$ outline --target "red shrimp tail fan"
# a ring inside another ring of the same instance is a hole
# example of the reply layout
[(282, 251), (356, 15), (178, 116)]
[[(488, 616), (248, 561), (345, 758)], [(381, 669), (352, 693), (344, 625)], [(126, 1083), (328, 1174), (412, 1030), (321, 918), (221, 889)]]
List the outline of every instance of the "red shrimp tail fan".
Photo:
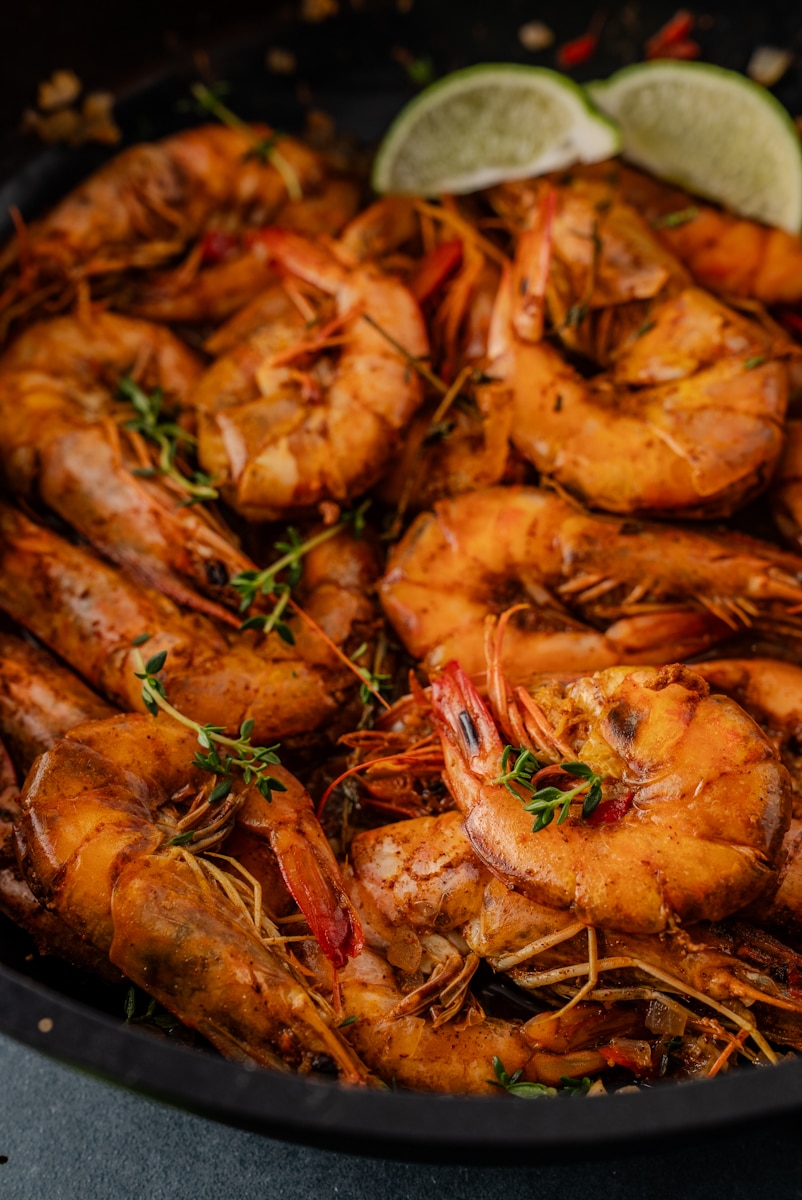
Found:
[(451, 660), (431, 685), (432, 709), (441, 736), (454, 746), (462, 756), (470, 759), (492, 757), (496, 760), (500, 757), (503, 748), (496, 725), (471, 679), (456, 660)]
[(364, 935), (359, 918), (348, 897), (340, 880), (338, 867), (325, 836), (315, 817), (311, 815), (302, 821), (302, 839), (280, 827), (272, 832), (270, 840), (288, 890), (299, 907), (320, 947), (335, 969), (343, 968), (349, 959), (359, 954), (364, 944)]

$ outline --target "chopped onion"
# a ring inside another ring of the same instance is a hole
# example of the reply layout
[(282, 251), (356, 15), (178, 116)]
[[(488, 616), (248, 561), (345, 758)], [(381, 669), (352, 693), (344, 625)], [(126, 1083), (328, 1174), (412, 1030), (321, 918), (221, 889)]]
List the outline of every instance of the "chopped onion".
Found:
[(652, 999), (648, 1007), (644, 1022), (647, 1029), (654, 1033), (660, 1033), (672, 1036), (680, 1036), (684, 1034), (688, 1015), (678, 1006), (667, 1000)]
[(535, 52), (546, 48), (552, 45), (555, 39), (553, 31), (542, 21), (531, 21), (521, 26), (518, 31), (518, 37), (521, 44), (528, 51)]
[(793, 55), (791, 51), (772, 46), (758, 46), (753, 52), (746, 69), (747, 75), (756, 82), (764, 86), (769, 87), (776, 83), (787, 71), (793, 59)]

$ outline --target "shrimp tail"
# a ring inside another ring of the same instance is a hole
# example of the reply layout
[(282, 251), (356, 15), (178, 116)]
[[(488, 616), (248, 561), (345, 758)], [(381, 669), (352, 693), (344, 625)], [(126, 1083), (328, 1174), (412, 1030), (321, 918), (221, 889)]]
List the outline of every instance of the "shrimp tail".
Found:
[(285, 884), (304, 915), (316, 940), (335, 969), (342, 969), (350, 958), (359, 954), (364, 944), (364, 936), (360, 921), (339, 879), (339, 872), (327, 841), (316, 820), (312, 819), (302, 822), (300, 838), (280, 829), (270, 838)]

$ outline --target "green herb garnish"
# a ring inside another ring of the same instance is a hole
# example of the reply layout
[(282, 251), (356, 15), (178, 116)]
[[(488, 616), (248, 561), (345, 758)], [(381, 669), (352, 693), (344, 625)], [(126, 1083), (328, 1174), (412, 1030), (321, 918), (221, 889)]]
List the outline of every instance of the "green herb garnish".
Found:
[[(234, 772), (241, 773), (247, 786), (253, 783), (268, 802), (272, 801), (272, 792), (286, 791), (286, 785), (269, 774), (270, 765), (281, 765), (276, 751), (280, 748), (278, 743), (269, 747), (253, 746), (251, 742), (254, 721), (250, 718), (242, 722), (237, 739), (226, 736), (224, 728), (196, 722), (175, 708), (167, 698), (164, 683), (157, 677), (167, 660), (167, 651), (161, 651), (144, 662), (138, 648), (134, 654), (137, 678), (142, 680), (142, 701), (147, 709), (155, 718), (162, 709), (185, 727), (195, 731), (200, 746), (206, 753), (196, 752), (191, 764), (220, 777), (207, 799), (211, 802), (218, 802), (226, 798), (232, 789)], [(169, 844), (182, 844), (192, 839), (192, 833), (179, 835)]]
[(365, 514), (370, 502), (365, 500), (357, 509), (343, 514), (338, 523), (305, 540), (292, 527), (288, 527), (285, 540), (274, 543), (275, 548), (281, 552), (281, 557), (262, 570), (248, 570), (241, 572), (232, 578), (231, 585), (240, 596), (240, 612), (245, 613), (259, 596), (270, 597), (273, 601), (273, 610), (268, 614), (254, 614), (243, 621), (240, 629), (258, 628), (267, 633), (274, 631), (288, 644), (294, 645), (294, 636), (284, 617), (293, 590), (301, 580), (302, 572), (301, 559), (312, 550), (328, 541), (350, 526), (357, 537), (361, 536), (365, 527)]
[(494, 1056), (492, 1062), (496, 1080), (486, 1080), (492, 1085), (503, 1089), (511, 1094), (525, 1098), (531, 1098), (557, 1095), (556, 1089), (543, 1084), (520, 1080), (521, 1070), (517, 1071), (511, 1076), (507, 1073), (501, 1060), (498, 1056)]
[(561, 1076), (560, 1083), (562, 1092), (571, 1095), (578, 1095), (587, 1094), (592, 1084), (592, 1080), (588, 1077), (576, 1078)]
[(223, 124), (245, 135), (252, 144), (244, 158), (255, 158), (274, 167), (281, 177), (290, 199), (296, 201), (303, 199), (303, 192), (297, 173), (285, 156), (277, 148), (277, 135), (274, 133), (267, 137), (260, 137), (253, 128), (236, 115), (220, 98), (230, 90), (224, 83), (212, 88), (200, 83), (194, 83), (190, 88), (200, 113), (213, 115)]
[(765, 356), (755, 356), (748, 359), (744, 362), (744, 368), (747, 370), (751, 370), (758, 367), (767, 361)]
[(129, 376), (125, 376), (118, 382), (118, 395), (132, 405), (137, 416), (122, 423), (124, 428), (138, 433), (158, 449), (157, 465), (153, 468), (136, 468), (133, 473), (141, 477), (166, 476), (175, 482), (188, 496), (183, 503), (188, 505), (206, 500), (216, 500), (219, 494), (213, 480), (203, 472), (196, 471), (190, 475), (183, 473), (174, 462), (180, 447), (194, 448), (197, 443), (196, 438), (163, 413), (163, 394), (161, 388), (155, 388), (149, 395)]
[(655, 219), (652, 223), (653, 228), (677, 228), (695, 219), (699, 214), (699, 209), (695, 206), (689, 206), (687, 208), (668, 213)]
[[(357, 666), (357, 671), (362, 677), (364, 681), (360, 688), (360, 698), (363, 705), (369, 704), (373, 695), (378, 693), (380, 697), (387, 695), (391, 690), (390, 684), (391, 676), (373, 671), (364, 666)], [(362, 643), (358, 649), (351, 657), (351, 661), (356, 663), (359, 658), (365, 654), (368, 648), (366, 643)]]
[(561, 824), (568, 818), (571, 802), (583, 794), (582, 817), (586, 819), (595, 811), (602, 798), (602, 777), (598, 775), (586, 764), (579, 762), (568, 762), (560, 764), (558, 769), (582, 781), (574, 787), (565, 791), (555, 786), (536, 787), (534, 780), (541, 767), (535, 755), (521, 747), (517, 750), (509, 745), (504, 748), (501, 761), (501, 773), (494, 783), (502, 785), (520, 800), (528, 800), (524, 805), (525, 811), (535, 814), (532, 832), (538, 832), (550, 825), (558, 810), (557, 824)]

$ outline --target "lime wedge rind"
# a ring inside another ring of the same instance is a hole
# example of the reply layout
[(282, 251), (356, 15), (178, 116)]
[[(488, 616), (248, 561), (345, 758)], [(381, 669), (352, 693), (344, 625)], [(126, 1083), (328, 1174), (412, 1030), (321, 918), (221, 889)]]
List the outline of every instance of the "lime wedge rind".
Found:
[(598, 111), (584, 90), (568, 78), (546, 68), (512, 64), (484, 64), (452, 73), (424, 90), (403, 109), (386, 133), (374, 163), (373, 187), (383, 193), (430, 195), (468, 192), (509, 179), (522, 178), (582, 162), (598, 161), (618, 153), (621, 144), (617, 125)]
[(737, 73), (710, 64), (665, 60), (627, 66), (606, 80), (587, 85), (593, 100), (621, 125), (624, 156), (637, 165), (696, 194), (723, 204), (736, 213), (797, 233), (802, 225), (802, 143), (789, 113), (770, 92)]

